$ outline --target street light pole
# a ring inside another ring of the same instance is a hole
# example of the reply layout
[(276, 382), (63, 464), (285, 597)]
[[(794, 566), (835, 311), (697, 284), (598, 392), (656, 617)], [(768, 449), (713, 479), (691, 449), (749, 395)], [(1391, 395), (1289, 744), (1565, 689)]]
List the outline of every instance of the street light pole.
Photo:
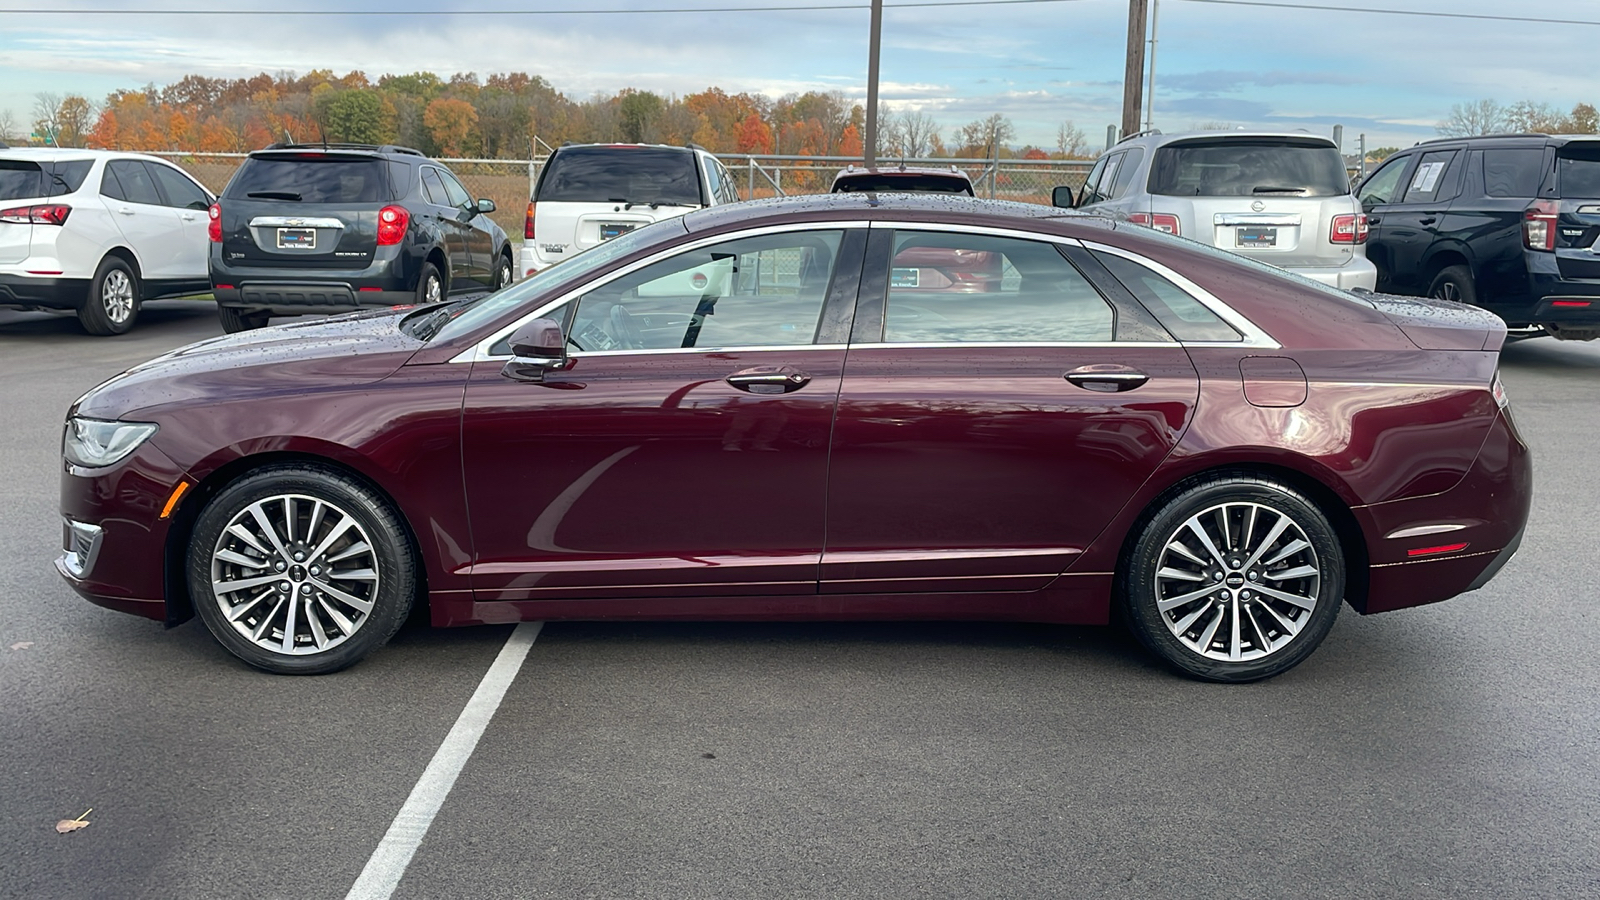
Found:
[(882, 0), (872, 0), (871, 6), (869, 62), (864, 151), (865, 166), (869, 168), (875, 167), (877, 150), (879, 65), (881, 36)]

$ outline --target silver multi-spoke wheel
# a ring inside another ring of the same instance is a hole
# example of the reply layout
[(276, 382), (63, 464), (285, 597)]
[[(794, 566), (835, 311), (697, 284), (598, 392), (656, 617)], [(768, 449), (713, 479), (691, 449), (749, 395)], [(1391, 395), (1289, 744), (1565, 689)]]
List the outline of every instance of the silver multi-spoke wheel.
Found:
[(215, 601), (229, 627), (253, 645), (274, 654), (297, 656), (323, 653), (349, 640), (370, 618), (379, 595), (380, 581), (378, 556), (368, 532), (350, 512), (326, 500), (292, 492), (253, 501), (232, 517), (217, 539), (210, 556), (210, 582)]
[(1315, 550), (1303, 526), (1281, 510), (1257, 502), (1222, 502), (1192, 515), (1168, 536), (1158, 556), (1153, 587), (1157, 609), (1167, 629), (1184, 646), (1207, 659), (1228, 662), (1245, 662), (1262, 659), (1288, 646), (1310, 621), (1321, 594), (1323, 576)]
[(439, 302), (442, 298), (442, 280), (436, 275), (430, 275), (424, 284), (423, 295), (424, 302), (429, 303), (434, 303)]
[(1452, 282), (1446, 281), (1440, 284), (1434, 291), (1434, 298), (1457, 302), (1462, 301), (1462, 295), (1458, 286)]
[(134, 310), (134, 289), (131, 277), (123, 269), (110, 269), (105, 276), (101, 284), (100, 298), (106, 316), (113, 324), (120, 325), (128, 321)]

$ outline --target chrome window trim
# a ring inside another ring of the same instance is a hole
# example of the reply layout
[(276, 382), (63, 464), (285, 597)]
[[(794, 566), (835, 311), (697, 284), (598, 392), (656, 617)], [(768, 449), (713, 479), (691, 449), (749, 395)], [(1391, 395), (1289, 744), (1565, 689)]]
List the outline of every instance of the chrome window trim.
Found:
[(909, 348), (1152, 348), (1177, 349), (1184, 345), (1178, 342), (1132, 341), (1112, 341), (1057, 342), (1047, 341), (981, 341), (959, 342), (884, 342), (856, 343), (848, 345), (850, 350)]
[[(489, 349), (523, 325), (595, 289), (669, 257), (719, 243), (753, 237), (797, 231), (862, 229), (869, 227), (869, 221), (851, 220), (793, 222), (713, 235), (677, 245), (613, 271), (601, 279), (592, 280), (542, 305), (454, 356), (448, 362), (452, 364), (509, 360), (512, 356), (491, 354)], [(702, 348), (668, 348), (664, 350), (624, 351), (581, 351), (571, 356), (617, 353), (712, 352), (770, 348), (726, 347), (706, 347)], [(781, 346), (787, 349), (810, 348), (833, 345), (795, 344)]]
[(345, 223), (337, 218), (325, 217), (273, 216), (256, 216), (249, 220), (248, 227), (305, 227), (335, 229), (344, 229)]
[(1298, 213), (1286, 214), (1251, 213), (1242, 214), (1232, 213), (1218, 213), (1213, 216), (1215, 226), (1268, 226), (1297, 227), (1302, 225), (1302, 215)]
[(1084, 242), (1078, 239), (1064, 236), (989, 225), (972, 225), (949, 223), (874, 220), (869, 226), (873, 230), (882, 229), (901, 231), (950, 232), (1004, 237), (1037, 242), (1075, 246), (1085, 246)]
[[(743, 345), (730, 347), (705, 347), (584, 351), (575, 351), (568, 354), (568, 358), (575, 359), (602, 357), (708, 353), (740, 353), (764, 351), (838, 351), (850, 348), (849, 344), (832, 344)], [(510, 359), (510, 357), (496, 357), (495, 359)]]
[(1243, 341), (1179, 341), (1183, 347), (1211, 347), (1281, 349), (1282, 345), (1258, 326), (1217, 297), (1179, 273), (1156, 261), (1124, 249), (1091, 241), (1082, 241), (1081, 245), (1090, 250), (1115, 255), (1151, 269), (1169, 280), (1242, 334)]

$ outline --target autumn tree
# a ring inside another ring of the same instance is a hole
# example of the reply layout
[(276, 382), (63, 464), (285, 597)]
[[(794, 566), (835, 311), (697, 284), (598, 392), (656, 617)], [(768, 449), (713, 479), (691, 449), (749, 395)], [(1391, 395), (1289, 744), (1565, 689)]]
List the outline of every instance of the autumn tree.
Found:
[(474, 144), (478, 116), (471, 104), (463, 100), (441, 97), (428, 104), (425, 110), (423, 121), (437, 147), (444, 156), (463, 157)]
[(395, 120), (396, 116), (394, 108), (378, 91), (365, 88), (336, 91), (321, 107), (322, 122), (328, 139), (356, 143), (384, 144), (396, 140)]
[(1083, 158), (1087, 156), (1089, 147), (1087, 138), (1083, 130), (1079, 128), (1070, 120), (1065, 120), (1058, 126), (1057, 135), (1057, 150), (1062, 158), (1071, 159)]
[(661, 97), (648, 91), (633, 91), (629, 90), (618, 97), (617, 107), (622, 140), (633, 143), (645, 142), (654, 125), (656, 120), (661, 114), (665, 105)]
[(852, 124), (845, 128), (838, 145), (837, 155), (849, 157), (864, 157), (864, 148), (860, 134), (856, 126)]
[(772, 131), (763, 119), (755, 112), (751, 112), (745, 118), (740, 126), (735, 147), (737, 153), (769, 154), (773, 152), (773, 138)]
[(994, 113), (986, 118), (973, 121), (960, 129), (959, 136), (962, 145), (961, 154), (973, 156), (995, 156), (1015, 134), (1015, 129), (1009, 119), (1000, 113)]

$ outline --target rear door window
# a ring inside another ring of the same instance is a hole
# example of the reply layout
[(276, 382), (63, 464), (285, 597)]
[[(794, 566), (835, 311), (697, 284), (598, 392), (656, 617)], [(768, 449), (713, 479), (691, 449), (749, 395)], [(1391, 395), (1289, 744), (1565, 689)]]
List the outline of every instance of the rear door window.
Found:
[(1152, 194), (1176, 196), (1253, 196), (1282, 195), (1319, 197), (1349, 194), (1350, 184), (1341, 155), (1329, 144), (1286, 138), (1219, 138), (1170, 144), (1156, 149), (1149, 188)]
[(329, 156), (318, 152), (284, 156), (261, 156), (248, 158), (226, 189), (226, 197), (233, 199), (262, 199), (334, 204), (373, 203), (386, 201), (385, 166), (378, 158)]
[(423, 188), (424, 198), (430, 203), (437, 206), (449, 206), (448, 196), (443, 183), (435, 169), (430, 167), (422, 169), (421, 179)]
[(1145, 150), (1141, 147), (1132, 149), (1126, 152), (1116, 172), (1109, 195), (1111, 199), (1117, 199), (1127, 195), (1136, 175), (1139, 172)]
[(1561, 196), (1565, 198), (1600, 198), (1600, 142), (1589, 141), (1581, 142), (1575, 141), (1562, 147), (1558, 152), (1557, 167)]
[(638, 204), (663, 203), (678, 205), (697, 205), (701, 204), (700, 181), (693, 152), (665, 148), (599, 147), (573, 147), (562, 149), (553, 155), (538, 186), (537, 202), (622, 202)]
[(116, 193), (108, 193), (104, 183), (102, 187), (102, 193), (111, 197), (133, 203), (151, 205), (164, 205), (153, 178), (142, 161), (136, 160), (115, 160), (107, 163), (107, 179), (118, 188)]
[(1494, 149), (1481, 151), (1485, 196), (1496, 198), (1533, 198), (1537, 193), (1542, 178), (1545, 152), (1542, 148), (1520, 148), (1516, 149)]
[(1458, 192), (1457, 186), (1460, 179), (1459, 150), (1441, 150), (1423, 154), (1411, 179), (1404, 198), (1405, 203), (1427, 203), (1452, 199)]
[(158, 164), (148, 165), (163, 190), (170, 205), (175, 207), (199, 210), (206, 210), (210, 204), (210, 199), (204, 190), (183, 174), (167, 166)]

